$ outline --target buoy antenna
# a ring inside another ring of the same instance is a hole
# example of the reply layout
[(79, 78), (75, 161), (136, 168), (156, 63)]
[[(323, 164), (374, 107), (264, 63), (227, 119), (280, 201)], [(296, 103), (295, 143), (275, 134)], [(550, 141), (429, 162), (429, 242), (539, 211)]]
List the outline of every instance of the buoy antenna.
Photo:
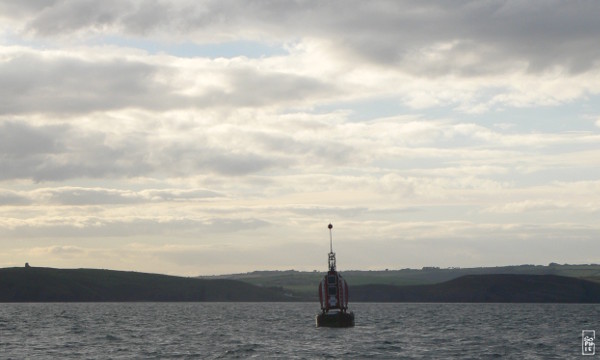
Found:
[(333, 225), (330, 223), (328, 226), (329, 231), (330, 235), (330, 252), (328, 255), (328, 259), (329, 271), (336, 271), (336, 263), (335, 254), (332, 249), (332, 231)]
[(333, 252), (332, 249), (332, 231), (333, 225), (330, 223), (328, 226), (330, 237), (330, 250), (331, 254)]

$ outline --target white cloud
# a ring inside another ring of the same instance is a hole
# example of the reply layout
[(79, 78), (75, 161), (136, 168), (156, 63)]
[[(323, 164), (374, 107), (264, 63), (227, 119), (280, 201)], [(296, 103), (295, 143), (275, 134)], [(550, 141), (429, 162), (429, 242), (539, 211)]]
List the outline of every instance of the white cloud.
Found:
[[(549, 6), (540, 2), (524, 9), (511, 3), (493, 2), (482, 4), (469, 2), (451, 7), (443, 3), (420, 4), (408, 1), (370, 4), (329, 3), (316, 12), (311, 9), (313, 2), (282, 6), (261, 2), (252, 2), (228, 7), (221, 2), (207, 2), (202, 6), (184, 3), (158, 3), (150, 7), (135, 1), (115, 3), (59, 2), (36, 10), (36, 6), (3, 4), (10, 13), (20, 12), (27, 20), (25, 33), (59, 46), (65, 42), (72, 49), (59, 55), (48, 50), (36, 53), (5, 55), (3, 83), (31, 84), (15, 94), (11, 87), (6, 87), (4, 111), (84, 111), (139, 107), (156, 110), (183, 107), (238, 106), (265, 107), (286, 103), (306, 106), (318, 100), (355, 99), (366, 96), (393, 96), (411, 107), (452, 106), (464, 112), (479, 113), (508, 106), (526, 107), (556, 105), (575, 101), (589, 93), (599, 93), (598, 70), (600, 51), (593, 45), (600, 29), (585, 7), (597, 7), (590, 3), (580, 7)], [(118, 47), (80, 46), (88, 41), (93, 44), (98, 34), (106, 34), (106, 41), (123, 36), (207, 44), (247, 39), (277, 43), (289, 49), (289, 54), (256, 59), (241, 57), (230, 59), (186, 59), (138, 52), (137, 56), (116, 41)], [(339, 11), (349, 6), (361, 11)], [(30, 97), (24, 97), (25, 89), (32, 92)], [(75, 50), (82, 58), (72, 57)], [(569, 22), (576, 18), (577, 27)]]
[[(313, 268), (326, 223), (333, 221), (351, 267), (459, 266), (507, 263), (513, 251), (516, 261), (573, 262), (583, 258), (570, 248), (594, 240), (597, 232), (600, 125), (596, 118), (600, 79), (598, 3), (471, 1), (451, 4), (441, 1), (326, 2), (214, 1), (31, 1), (0, 1), (0, 234), (5, 238), (0, 263), (23, 263), (29, 258), (52, 265), (127, 268), (134, 265), (148, 272), (151, 263), (161, 272), (225, 272), (229, 269), (252, 270), (260, 267)], [(247, 51), (255, 45), (268, 50)], [(207, 265), (193, 264), (201, 258)]]

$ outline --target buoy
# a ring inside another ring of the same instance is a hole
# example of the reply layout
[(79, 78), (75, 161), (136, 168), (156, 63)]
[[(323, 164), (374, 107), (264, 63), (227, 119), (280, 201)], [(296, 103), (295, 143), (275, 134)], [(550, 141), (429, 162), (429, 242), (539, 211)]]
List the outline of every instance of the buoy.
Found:
[(354, 313), (348, 311), (348, 284), (342, 276), (336, 269), (336, 258), (332, 246), (332, 231), (333, 225), (330, 223), (328, 227), (330, 235), (330, 251), (328, 255), (328, 272), (319, 284), (319, 296), (321, 311), (316, 317), (316, 327), (350, 327), (354, 326)]

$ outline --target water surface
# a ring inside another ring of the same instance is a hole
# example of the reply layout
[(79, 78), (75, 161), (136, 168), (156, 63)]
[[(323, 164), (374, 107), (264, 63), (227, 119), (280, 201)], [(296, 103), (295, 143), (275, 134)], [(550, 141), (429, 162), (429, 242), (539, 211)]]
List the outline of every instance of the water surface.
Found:
[(319, 304), (307, 303), (28, 303), (24, 304), (0, 304), (0, 357), (10, 359), (108, 359), (244, 359), (248, 358), (267, 359), (453, 359), (561, 359), (581, 357), (581, 330), (600, 330), (600, 305), (542, 304), (390, 304), (355, 303), (350, 305), (356, 316), (356, 327), (344, 329), (315, 328), (315, 318)]

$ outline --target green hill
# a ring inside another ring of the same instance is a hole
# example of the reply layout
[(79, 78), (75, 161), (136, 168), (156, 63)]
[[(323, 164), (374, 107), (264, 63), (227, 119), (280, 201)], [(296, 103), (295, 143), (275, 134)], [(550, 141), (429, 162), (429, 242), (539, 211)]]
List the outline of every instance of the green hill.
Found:
[(523, 303), (600, 303), (600, 283), (569, 277), (550, 275), (531, 275), (495, 274), (493, 275), (469, 275), (438, 284), (409, 286), (375, 285), (364, 285), (352, 287), (350, 291), (350, 300), (358, 302), (472, 302)]
[[(426, 267), (418, 269), (368, 271), (350, 270), (341, 272), (351, 288), (363, 285), (388, 285), (399, 286), (437, 284), (468, 275), (512, 274), (525, 275), (553, 275), (580, 278), (592, 281), (600, 282), (600, 265), (595, 264), (583, 265), (561, 265), (553, 263), (546, 266), (540, 265), (524, 265), (493, 267), (461, 268), (448, 268)], [(258, 271), (242, 274), (236, 274), (206, 277), (203, 279), (233, 279), (264, 287), (279, 287), (298, 297), (317, 300), (317, 286), (325, 273), (316, 271), (310, 272), (288, 270), (286, 271)]]
[(290, 301), (289, 297), (284, 295), (282, 289), (276, 289), (256, 286), (236, 280), (220, 279), (209, 280), (133, 272), (90, 269), (62, 269), (29, 267), (30, 268), (0, 268), (0, 302), (66, 302), (141, 301)]
[[(245, 281), (214, 277), (204, 279), (131, 272), (90, 269), (29, 268), (0, 268), (0, 302), (76, 302), (175, 301), (317, 301), (316, 288), (323, 274), (315, 272), (254, 272), (239, 277)], [(574, 274), (582, 275), (582, 278), (568, 277), (551, 274), (534, 275), (530, 274), (469, 274), (432, 284), (410, 285), (417, 279), (424, 279), (433, 273), (440, 272), (435, 278), (442, 278), (462, 273), (435, 269), (370, 272), (344, 272), (350, 286), (350, 302), (553, 302), (576, 303), (600, 303), (600, 283), (590, 268), (567, 268)], [(397, 277), (407, 273), (413, 277)], [(295, 289), (295, 294), (290, 294), (291, 289)], [(536, 268), (525, 267), (525, 271)], [(509, 268), (501, 268), (507, 272)]]

